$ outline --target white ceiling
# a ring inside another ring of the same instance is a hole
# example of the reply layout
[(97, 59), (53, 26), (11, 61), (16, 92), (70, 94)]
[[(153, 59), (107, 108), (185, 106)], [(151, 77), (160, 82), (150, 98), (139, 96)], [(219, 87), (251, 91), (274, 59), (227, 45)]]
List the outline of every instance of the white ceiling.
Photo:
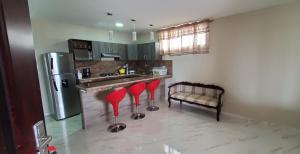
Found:
[[(139, 31), (143, 31), (149, 29), (149, 24), (153, 24), (154, 28), (158, 29), (163, 27), (195, 20), (199, 20), (207, 18), (214, 19), (222, 17), (264, 8), (298, 0), (29, 0), (30, 15), (32, 19), (38, 19), (40, 18), (87, 26), (98, 27), (107, 27), (114, 24), (114, 22), (120, 22), (124, 23), (124, 27), (119, 30), (132, 30), (133, 25), (130, 19), (136, 19), (136, 29)], [(106, 12), (114, 13), (112, 17), (107, 17)]]

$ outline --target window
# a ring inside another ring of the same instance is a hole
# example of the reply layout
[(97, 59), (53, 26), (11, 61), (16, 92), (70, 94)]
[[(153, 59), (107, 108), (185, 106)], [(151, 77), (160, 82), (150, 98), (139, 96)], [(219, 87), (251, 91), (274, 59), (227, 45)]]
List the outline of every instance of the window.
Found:
[(180, 55), (187, 54), (204, 53), (208, 53), (209, 49), (208, 41), (209, 37), (209, 21), (201, 21), (203, 22), (198, 22), (190, 24), (181, 25), (179, 26), (161, 30), (159, 34), (160, 49), (161, 55)]

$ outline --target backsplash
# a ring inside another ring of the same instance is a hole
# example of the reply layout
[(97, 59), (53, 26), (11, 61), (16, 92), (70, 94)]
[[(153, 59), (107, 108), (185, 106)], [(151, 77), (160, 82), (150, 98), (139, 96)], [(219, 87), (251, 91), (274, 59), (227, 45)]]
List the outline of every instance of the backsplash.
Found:
[(76, 70), (86, 68), (90, 68), (91, 73), (91, 77), (97, 77), (101, 74), (106, 73), (117, 73), (120, 66), (122, 66), (127, 63), (129, 65), (129, 69), (134, 69), (136, 72), (136, 74), (150, 74), (153, 67), (155, 67), (166, 66), (168, 70), (168, 75), (172, 75), (173, 70), (172, 65), (172, 60), (158, 60), (146, 61), (142, 60), (128, 61), (104, 61), (95, 60), (91, 61), (79, 61), (75, 62), (75, 68)]

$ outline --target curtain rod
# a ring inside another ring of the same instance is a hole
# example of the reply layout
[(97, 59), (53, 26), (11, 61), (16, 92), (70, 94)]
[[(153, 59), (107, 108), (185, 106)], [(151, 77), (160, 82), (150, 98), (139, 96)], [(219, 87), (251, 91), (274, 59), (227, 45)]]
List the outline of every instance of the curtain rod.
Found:
[(211, 19), (203, 19), (205, 20), (195, 21), (187, 22), (182, 24), (178, 24), (176, 25), (163, 28), (162, 28), (159, 30), (157, 31), (162, 31), (170, 29), (177, 28), (189, 25), (197, 24), (205, 22), (209, 22), (208, 23), (215, 21)]

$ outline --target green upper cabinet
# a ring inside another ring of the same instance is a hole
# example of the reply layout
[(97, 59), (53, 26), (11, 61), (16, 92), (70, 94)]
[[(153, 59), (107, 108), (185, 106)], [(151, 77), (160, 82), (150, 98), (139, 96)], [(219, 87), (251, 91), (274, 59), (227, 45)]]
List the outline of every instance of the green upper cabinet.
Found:
[(127, 46), (129, 45), (126, 44), (117, 44), (117, 52), (120, 56), (120, 60), (128, 60), (128, 49), (127, 51), (128, 47)]
[(101, 53), (107, 53), (116, 54), (120, 55), (120, 60), (160, 60), (162, 59), (159, 53), (159, 44), (154, 42), (150, 43), (136, 44), (126, 44), (114, 43), (95, 41), (91, 41), (92, 43), (93, 59), (98, 60), (102, 59), (101, 58)]
[(138, 44), (137, 47), (137, 54), (138, 60), (161, 60), (161, 56), (159, 55), (158, 44), (159, 43), (152, 42), (154, 43), (150, 43)]
[(129, 44), (128, 47), (128, 51), (127, 49), (128, 55), (128, 60), (138, 60), (138, 52), (137, 54), (138, 50), (137, 46), (138, 48), (137, 44)]
[(118, 54), (120, 55), (120, 60), (127, 60), (127, 44), (113, 43), (104, 42), (96, 41), (92, 41), (93, 57), (93, 58), (97, 60), (97, 59), (101, 59), (101, 53), (105, 53)]
[(93, 55), (93, 59), (96, 59), (97, 60), (101, 58), (101, 51), (99, 47), (100, 43), (101, 42), (96, 41), (92, 41), (92, 47)]
[(102, 53), (112, 53), (113, 50), (112, 43), (103, 42), (99, 42), (99, 46), (101, 54)]

